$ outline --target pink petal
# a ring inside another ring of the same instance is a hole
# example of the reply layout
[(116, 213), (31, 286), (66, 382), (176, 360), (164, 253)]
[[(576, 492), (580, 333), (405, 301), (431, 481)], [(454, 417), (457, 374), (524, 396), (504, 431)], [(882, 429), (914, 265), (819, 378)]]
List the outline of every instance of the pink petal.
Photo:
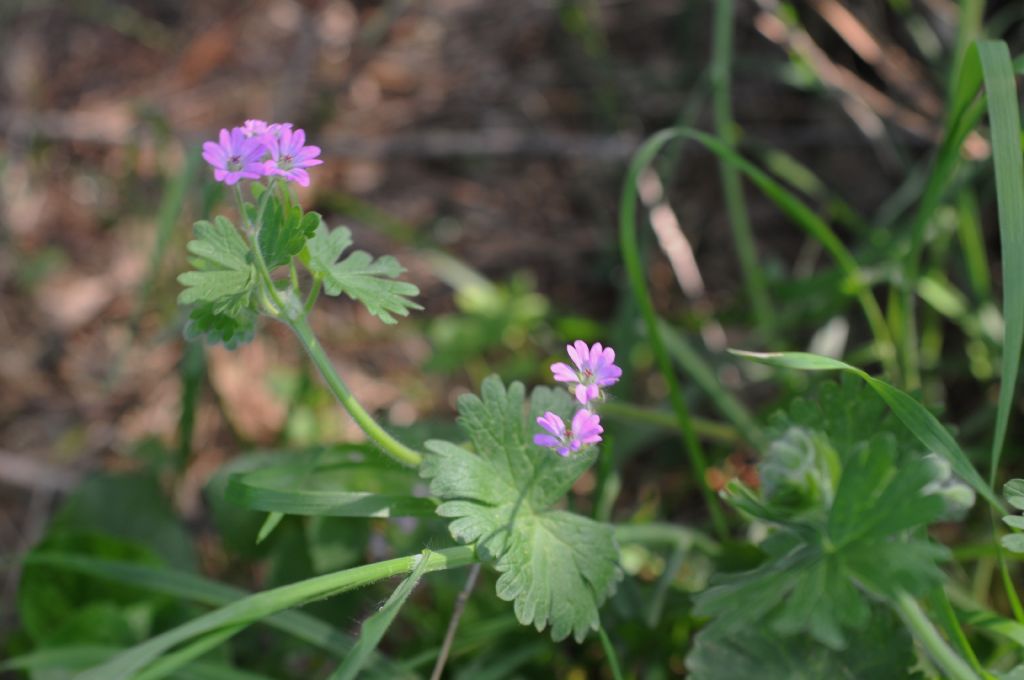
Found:
[(559, 439), (547, 434), (536, 434), (533, 439), (534, 443), (539, 446), (553, 448), (559, 447), (561, 443)]
[(559, 362), (551, 365), (551, 370), (555, 380), (561, 382), (578, 382), (579, 379), (577, 374), (571, 367), (564, 363)]
[(577, 340), (574, 344), (574, 346), (580, 359), (580, 368), (583, 369), (590, 363), (590, 354), (589, 349), (586, 344), (581, 340)]

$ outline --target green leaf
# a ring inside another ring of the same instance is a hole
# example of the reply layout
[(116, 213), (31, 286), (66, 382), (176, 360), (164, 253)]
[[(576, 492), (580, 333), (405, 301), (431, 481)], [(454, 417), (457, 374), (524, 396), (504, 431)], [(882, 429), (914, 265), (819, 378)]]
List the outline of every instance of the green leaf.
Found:
[(480, 556), (494, 563), (499, 573), (497, 595), (513, 603), (517, 619), (524, 625), (534, 625), (539, 632), (550, 624), (552, 638), (557, 641), (572, 633), (578, 642), (598, 626), (598, 607), (612, 594), (621, 575), (617, 562), (618, 554), (611, 527), (582, 516), (551, 508), (598, 456), (594, 447), (564, 459), (532, 443), (535, 418), (548, 410), (567, 418), (575, 406), (566, 391), (539, 387), (532, 394), (529, 419), (524, 423), (524, 386), (516, 381), (506, 389), (499, 377), (491, 376), (482, 383), (482, 398), (467, 394), (459, 399), (460, 424), (470, 438), (476, 454), (446, 441), (430, 440), (425, 445), (430, 453), (424, 461), (420, 473), (431, 480), (431, 492), (446, 501), (437, 509), (440, 516), (454, 518), (448, 528), (457, 541), (476, 544)]
[(197, 305), (192, 311), (186, 329), (186, 337), (192, 339), (204, 336), (211, 342), (220, 342), (231, 347), (247, 342), (252, 336), (257, 314), (253, 295), (257, 282), (257, 273), (250, 260), (249, 248), (230, 221), (219, 215), (213, 222), (200, 221), (195, 224), (195, 239), (186, 244), (193, 270), (178, 275), (178, 281), (185, 287), (178, 297), (179, 305)]
[[(304, 453), (294, 453), (277, 457), (282, 461), (275, 464), (262, 463), (255, 469), (244, 469), (229, 476), (225, 491), (226, 498), (233, 503), (255, 510), (296, 515), (350, 517), (435, 516), (437, 504), (433, 499), (409, 495), (408, 489), (417, 479), (414, 471), (379, 463), (377, 457), (366, 461), (360, 452), (345, 446), (335, 450), (319, 449)], [(280, 520), (267, 519), (271, 524)]]
[(259, 247), (269, 269), (288, 264), (293, 256), (298, 255), (321, 223), (321, 216), (314, 212), (303, 214), (300, 206), (282, 206), (278, 200), (272, 198), (265, 209), (258, 237)]
[[(99, 664), (122, 650), (116, 647), (93, 645), (74, 645), (44, 649), (12, 658), (0, 663), (0, 671), (20, 670), (24, 671), (43, 672), (51, 670), (77, 671)], [(237, 669), (219, 663), (196, 661), (189, 664), (186, 668), (189, 680), (267, 680), (267, 676)], [(51, 677), (41, 672), (38, 677)]]
[(1006, 43), (1002, 41), (978, 41), (967, 58), (980, 63), (986, 90), (991, 131), (1002, 259), (1003, 291), (1003, 304), (1005, 327), (1001, 369), (1001, 387), (998, 401), (996, 425), (991, 454), (991, 481), (996, 477), (1014, 400), (1014, 394), (1020, 367), (1021, 350), (1024, 345), (1024, 229), (1024, 163), (1020, 149), (1021, 120), (1013, 63)]
[(185, 338), (190, 341), (201, 340), (211, 344), (222, 344), (229, 349), (234, 349), (251, 341), (254, 336), (257, 313), (250, 309), (242, 309), (233, 315), (214, 312), (214, 303), (204, 302), (192, 309), (184, 331)]
[(343, 226), (330, 231), (322, 220), (306, 245), (307, 257), (303, 260), (311, 272), (323, 281), (324, 289), (328, 295), (336, 296), (343, 293), (352, 299), (362, 303), (372, 314), (389, 325), (397, 322), (393, 315), (407, 316), (410, 310), (418, 310), (423, 308), (408, 298), (419, 294), (419, 289), (411, 283), (396, 280), (405, 270), (392, 256), (384, 256), (375, 260), (365, 251), (355, 251), (342, 260), (337, 260), (352, 243), (350, 231)]
[(1020, 554), (1024, 553), (1024, 534), (1018, 534), (1008, 534), (1001, 537), (1000, 542), (1005, 549), (1011, 552)]
[(904, 425), (925, 447), (946, 459), (953, 467), (953, 471), (973, 488), (1000, 512), (1006, 510), (989, 485), (982, 478), (953, 438), (932, 413), (909, 395), (881, 380), (872, 377), (862, 370), (838, 360), (827, 357), (801, 352), (760, 353), (735, 350), (728, 350), (738, 356), (776, 367), (813, 371), (832, 370), (848, 371), (864, 380), (886, 403), (895, 415)]
[(695, 643), (685, 662), (692, 680), (734, 680), (738, 678), (756, 678), (760, 680), (820, 680), (826, 678), (870, 678), (874, 680), (904, 680), (913, 676), (908, 671), (915, 662), (912, 641), (906, 630), (893, 615), (883, 608), (875, 607), (871, 612), (870, 624), (850, 640), (847, 649), (837, 652), (805, 636), (780, 637), (765, 629), (751, 626), (727, 638), (713, 636), (703, 631), (696, 636)]
[[(251, 595), (246, 591), (179, 570), (71, 554), (48, 552), (32, 552), (27, 559), (27, 564), (51, 567), (115, 583), (120, 587), (129, 586), (177, 599), (212, 606), (223, 606)], [(291, 635), (329, 653), (342, 654), (352, 646), (352, 639), (314, 617), (298, 611), (276, 613), (263, 619), (262, 623)]]
[(126, 680), (133, 677), (144, 667), (176, 647), (216, 631), (248, 625), (289, 608), (299, 606), (314, 600), (339, 594), (391, 576), (410, 572), (423, 561), (427, 562), (426, 571), (436, 571), (465, 565), (474, 561), (473, 549), (459, 547), (433, 552), (429, 556), (417, 555), (398, 558), (323, 575), (258, 593), (233, 601), (225, 606), (158, 635), (143, 643), (124, 651), (106, 663), (78, 676), (82, 680)]
[[(907, 530), (928, 524), (945, 510), (941, 497), (923, 493), (932, 480), (931, 467), (924, 459), (896, 464), (897, 453), (894, 436), (884, 433), (872, 438), (864, 449), (846, 462), (826, 520), (793, 521), (761, 511), (761, 519), (778, 524), (778, 530), (762, 545), (770, 560), (753, 571), (725, 576), (697, 598), (696, 615), (714, 617), (706, 630), (708, 635), (730, 637), (762, 622), (781, 635), (805, 634), (836, 650), (847, 648), (849, 631), (861, 630), (867, 621), (870, 602), (878, 596), (889, 596), (902, 589), (920, 592), (942, 581), (943, 574), (935, 562), (947, 556), (944, 548), (907, 536)], [(741, 500), (742, 509), (762, 510), (752, 492), (739, 497), (731, 486), (728, 501)]]
[[(438, 504), (430, 499), (410, 496), (339, 489), (339, 481), (345, 479), (345, 466), (331, 465), (324, 475), (325, 466), (318, 470), (301, 469), (294, 465), (285, 464), (231, 476), (227, 489), (227, 498), (240, 505), (255, 510), (296, 515), (349, 517), (379, 517), (434, 516)], [(357, 463), (346, 467), (358, 467)]]
[(370, 659), (372, 654), (402, 607), (423, 576), (430, 551), (426, 550), (423, 555), (421, 561), (408, 577), (395, 589), (382, 608), (365, 621), (358, 640), (337, 670), (330, 676), (330, 680), (352, 680), (357, 677), (363, 667)]
[(873, 434), (887, 432), (896, 437), (899, 457), (919, 457), (925, 453), (924, 448), (916, 438), (887, 408), (885, 402), (861, 380), (845, 372), (838, 381), (825, 381), (816, 386), (812, 395), (808, 397), (799, 396), (791, 400), (784, 411), (774, 414), (770, 420), (770, 435), (777, 442), (787, 430), (794, 426), (816, 431), (826, 435), (830, 445), (844, 462), (864, 448)]
[(1024, 479), (1011, 479), (1003, 487), (1004, 496), (1010, 505), (1020, 510), (1024, 510)]
[(255, 270), (249, 260), (249, 249), (231, 222), (221, 215), (214, 222), (200, 221), (195, 224), (195, 238), (185, 246), (192, 256), (189, 260), (195, 270), (180, 274), (177, 280), (186, 287), (179, 295), (178, 302), (183, 305), (205, 302), (214, 303), (214, 310), (220, 313), (229, 313), (246, 304), (256, 282)]

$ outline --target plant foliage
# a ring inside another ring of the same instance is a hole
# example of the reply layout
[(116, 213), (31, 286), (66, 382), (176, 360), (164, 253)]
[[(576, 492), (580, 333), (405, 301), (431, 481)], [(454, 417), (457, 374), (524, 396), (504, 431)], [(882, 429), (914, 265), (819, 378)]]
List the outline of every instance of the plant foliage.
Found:
[(550, 624), (552, 638), (559, 641), (572, 633), (578, 642), (599, 625), (598, 608), (614, 591), (620, 576), (618, 552), (610, 526), (552, 507), (599, 455), (595, 447), (564, 459), (532, 443), (530, 436), (535, 418), (546, 411), (567, 415), (573, 404), (565, 391), (539, 387), (531, 393), (529, 419), (524, 421), (524, 386), (513, 382), (508, 388), (494, 375), (483, 382), (480, 397), (465, 394), (459, 401), (459, 422), (471, 440), (475, 453), (447, 441), (433, 440), (425, 444), (430, 452), (422, 467), (422, 475), (431, 480), (431, 492), (444, 500), (437, 513), (453, 519), (448, 528), (458, 542), (477, 544), (478, 555), (494, 563), (501, 575), (497, 583), (497, 596), (512, 602), (520, 624), (534, 625), (539, 632)]

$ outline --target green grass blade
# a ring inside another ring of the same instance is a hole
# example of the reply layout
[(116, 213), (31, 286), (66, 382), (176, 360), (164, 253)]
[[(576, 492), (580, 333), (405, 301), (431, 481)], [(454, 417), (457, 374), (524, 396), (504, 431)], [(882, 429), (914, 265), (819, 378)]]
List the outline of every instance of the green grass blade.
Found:
[(837, 370), (849, 372), (863, 379), (886, 403), (897, 417), (918, 439), (928, 449), (947, 459), (957, 475), (971, 486), (995, 508), (1001, 512), (1005, 512), (1005, 508), (997, 496), (976, 470), (954, 439), (933, 414), (911, 396), (883, 381), (873, 377), (862, 370), (838, 360), (823, 356), (803, 352), (763, 353), (729, 350), (738, 356), (776, 367), (810, 371), (824, 371)]
[(275, 474), (281, 471), (275, 467), (261, 469), (251, 473), (233, 475), (228, 482), (226, 496), (230, 501), (250, 509), (295, 515), (350, 517), (383, 517), (434, 516), (438, 502), (429, 498), (361, 492), (289, 488)]
[(430, 551), (426, 549), (419, 564), (407, 578), (403, 580), (393, 592), (383, 607), (364, 622), (360, 635), (355, 645), (342, 663), (330, 677), (330, 680), (353, 680), (360, 672), (371, 656), (400, 610), (422, 577), (425, 572)]
[(1013, 65), (1007, 45), (1001, 41), (982, 41), (975, 44), (977, 57), (981, 64), (988, 102), (995, 173), (1003, 275), (1003, 305), (1005, 329), (1001, 370), (1001, 388), (998, 402), (996, 424), (991, 454), (990, 483), (994, 484), (1007, 430), (1020, 364), (1021, 349), (1024, 344), (1024, 166), (1020, 145), (1021, 123)]
[(663, 337), (666, 350), (690, 378), (706, 393), (718, 412), (733, 424), (747, 442), (759, 447), (764, 443), (761, 431), (755, 420), (745, 406), (723, 387), (720, 381), (706, 361), (684, 336), (663, 320), (659, 320), (658, 327)]
[[(123, 648), (91, 645), (77, 645), (65, 647), (49, 648), (11, 658), (0, 663), (0, 671), (13, 671), (36, 672), (54, 670), (71, 671), (84, 669), (101, 663), (120, 652)], [(234, 668), (218, 663), (203, 661), (189, 663), (179, 676), (191, 680), (268, 680), (267, 676)]]
[[(48, 552), (37, 552), (29, 555), (25, 562), (56, 567), (156, 593), (209, 606), (223, 606), (252, 595), (247, 591), (210, 580), (190, 573), (166, 568), (100, 559), (83, 556)], [(287, 633), (318, 648), (334, 654), (343, 654), (355, 642), (351, 637), (337, 631), (317, 618), (301, 612), (283, 612), (263, 619), (262, 623)]]
[[(759, 263), (749, 215), (746, 204), (740, 175), (736, 168), (721, 157), (718, 164), (725, 206), (732, 232), (734, 245), (741, 267), (745, 293), (753, 309), (757, 327), (769, 341), (775, 337), (775, 318), (763, 271)], [(710, 72), (714, 126), (718, 137), (730, 147), (735, 147), (736, 141), (731, 100), (731, 72), (735, 7), (735, 0), (717, 0), (714, 4), (712, 50)]]
[(199, 637), (190, 643), (177, 650), (158, 659), (151, 665), (135, 676), (135, 680), (161, 680), (206, 653), (218, 647), (243, 629), (244, 625), (219, 629)]
[(248, 596), (159, 635), (120, 654), (109, 662), (80, 675), (78, 680), (128, 680), (149, 664), (178, 645), (211, 632), (227, 628), (245, 626), (292, 607), (329, 597), (413, 570), (423, 560), (427, 561), (426, 571), (442, 570), (466, 565), (475, 561), (475, 548), (471, 546), (459, 546), (431, 553), (428, 557), (413, 555), (361, 566), (316, 577)]

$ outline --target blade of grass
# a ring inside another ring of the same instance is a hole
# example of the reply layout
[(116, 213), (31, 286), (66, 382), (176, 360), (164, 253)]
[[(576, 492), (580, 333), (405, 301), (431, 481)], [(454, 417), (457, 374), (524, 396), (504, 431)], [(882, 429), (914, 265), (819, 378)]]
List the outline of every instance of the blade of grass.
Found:
[(161, 680), (206, 653), (218, 647), (243, 629), (245, 625), (241, 625), (219, 629), (201, 636), (179, 649), (158, 659), (144, 670), (135, 676), (133, 680)]
[[(26, 563), (47, 565), (183, 600), (210, 606), (224, 606), (252, 595), (249, 592), (189, 573), (162, 567), (154, 567), (133, 563), (112, 561), (84, 556), (49, 552), (34, 552), (26, 558)], [(353, 639), (314, 617), (302, 612), (295, 611), (278, 613), (263, 619), (261, 623), (292, 635), (298, 639), (333, 654), (343, 654), (354, 643)]]
[[(636, 195), (636, 179), (666, 144), (678, 137), (694, 141), (734, 166), (799, 227), (823, 246), (842, 271), (846, 278), (842, 292), (855, 298), (860, 305), (874, 337), (876, 351), (888, 376), (895, 380), (899, 375), (891, 333), (876, 299), (866, 285), (870, 278), (859, 266), (855, 258), (827, 223), (802, 201), (765, 172), (709, 134), (691, 128), (668, 128), (652, 135), (634, 155), (624, 187), (620, 204), (620, 243), (631, 285), (636, 296), (649, 295), (637, 255), (636, 267), (629, 261), (637, 248), (628, 241), (635, 234), (636, 206), (629, 201)], [(642, 315), (646, 305), (638, 301)], [(650, 327), (649, 321), (648, 333), (654, 333)]]
[(755, 446), (761, 446), (764, 442), (760, 428), (745, 406), (723, 387), (706, 360), (699, 353), (684, 336), (663, 320), (658, 319), (658, 328), (663, 337), (666, 349), (683, 370), (707, 395), (717, 410), (739, 430), (745, 440)]
[(639, 251), (636, 221), (638, 181), (643, 170), (649, 166), (663, 146), (678, 135), (675, 130), (667, 130), (656, 134), (641, 146), (632, 159), (624, 181), (620, 203), (619, 224), (620, 244), (630, 285), (645, 322), (649, 340), (660, 371), (668, 386), (671, 405), (679, 423), (681, 434), (692, 472), (701, 491), (704, 502), (718, 536), (724, 539), (729, 534), (727, 521), (719, 500), (708, 487), (706, 477), (707, 462), (701, 445), (694, 429), (689, 409), (684, 398), (674, 369), (664, 346), (657, 322), (656, 314), (648, 288)]
[[(989, 483), (995, 485), (1010, 417), (1020, 365), (1021, 350), (1024, 343), (1024, 165), (1021, 154), (1021, 122), (1013, 63), (1007, 45), (1001, 41), (979, 41), (967, 54), (968, 62), (980, 62), (987, 98), (993, 150), (1000, 240), (1002, 255), (1004, 333), (996, 423), (991, 452)], [(1024, 623), (1024, 611), (1000, 547), (999, 562), (1002, 580), (1016, 620)], [(996, 520), (994, 514), (991, 518), (994, 531)]]
[[(34, 652), (10, 658), (0, 663), (0, 671), (37, 671), (60, 670), (69, 671), (80, 670), (103, 662), (120, 652), (122, 648), (90, 645), (66, 646), (68, 647), (47, 648)], [(222, 664), (204, 661), (195, 661), (186, 666), (188, 680), (269, 680), (267, 676), (226, 666)]]
[(1024, 166), (1020, 144), (1021, 124), (1013, 66), (1007, 45), (1000, 41), (981, 41), (967, 54), (970, 60), (974, 54), (981, 63), (988, 100), (995, 174), (1003, 275), (1003, 307), (1005, 330), (1001, 371), (1001, 388), (998, 402), (996, 425), (991, 454), (990, 485), (995, 483), (1019, 371), (1021, 350), (1024, 345)]
[(435, 571), (464, 566), (476, 560), (474, 546), (459, 546), (430, 553), (429, 556), (413, 555), (361, 566), (307, 579), (299, 582), (251, 595), (154, 637), (120, 654), (110, 661), (80, 675), (77, 680), (128, 680), (146, 666), (175, 647), (205, 634), (231, 627), (243, 627), (284, 610), (315, 600), (329, 597), (397, 575), (410, 572), (424, 560), (428, 562), (426, 571)]
[[(720, 157), (718, 164), (725, 205), (733, 237), (733, 242), (740, 263), (746, 296), (752, 306), (757, 327), (769, 343), (775, 338), (775, 319), (763, 271), (758, 261), (757, 252), (739, 173), (733, 165)], [(714, 127), (719, 139), (731, 149), (736, 146), (736, 135), (731, 102), (731, 78), (733, 29), (735, 10), (734, 0), (716, 0), (714, 7), (710, 74)]]
[(251, 473), (231, 476), (225, 493), (228, 500), (249, 509), (304, 516), (367, 517), (390, 517), (435, 516), (437, 502), (429, 498), (337, 490), (287, 488), (287, 477), (281, 484), (280, 468), (267, 468)]
[(403, 580), (393, 592), (383, 607), (364, 622), (360, 635), (355, 645), (335, 672), (330, 676), (330, 680), (354, 680), (368, 661), (400, 610), (421, 579), (427, 567), (430, 550), (425, 550), (419, 564), (408, 577)]
[(933, 414), (911, 396), (883, 381), (873, 377), (862, 370), (836, 359), (802, 352), (764, 353), (730, 350), (735, 355), (772, 366), (807, 371), (831, 371), (836, 370), (849, 372), (863, 379), (886, 403), (899, 420), (910, 430), (927, 449), (940, 455), (950, 462), (954, 472), (971, 486), (997, 510), (1005, 513), (1005, 508), (998, 497), (973, 466), (954, 439)]

